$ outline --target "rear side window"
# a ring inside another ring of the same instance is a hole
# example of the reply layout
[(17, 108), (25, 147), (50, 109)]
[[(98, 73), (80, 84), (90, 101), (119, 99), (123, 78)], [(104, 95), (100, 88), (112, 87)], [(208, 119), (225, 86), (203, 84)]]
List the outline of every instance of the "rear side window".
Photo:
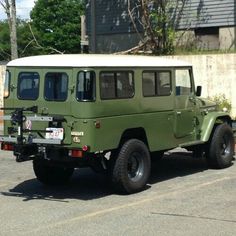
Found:
[(131, 72), (101, 72), (100, 75), (100, 93), (101, 99), (115, 99), (128, 98), (132, 98), (134, 95), (134, 82), (133, 73)]
[(65, 73), (47, 73), (45, 79), (45, 83), (44, 96), (46, 100), (53, 101), (64, 101), (67, 99), (68, 87), (68, 75)]
[(24, 100), (35, 100), (38, 98), (39, 94), (39, 74), (36, 72), (21, 72), (18, 77), (18, 98)]
[(161, 96), (167, 96), (171, 95), (171, 73), (167, 71), (146, 71), (144, 72), (143, 73), (142, 79), (143, 89), (143, 95), (144, 97)]
[(78, 101), (94, 101), (95, 99), (95, 88), (96, 90), (95, 83), (95, 73), (92, 71), (82, 71), (78, 73), (77, 78), (77, 84), (76, 97)]

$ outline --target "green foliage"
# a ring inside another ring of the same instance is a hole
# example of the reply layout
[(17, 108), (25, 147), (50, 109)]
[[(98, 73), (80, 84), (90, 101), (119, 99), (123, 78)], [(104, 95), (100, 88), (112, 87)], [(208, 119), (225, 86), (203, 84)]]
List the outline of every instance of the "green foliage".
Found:
[(142, 1), (140, 0), (140, 5), (142, 16), (143, 14), (142, 20), (142, 24), (144, 32), (145, 38), (144, 40), (146, 49), (151, 51), (154, 55), (169, 55), (174, 53), (175, 45), (174, 46), (176, 36), (175, 33), (176, 24), (178, 24), (179, 20), (179, 14), (176, 13), (181, 11), (181, 5), (183, 8), (185, 0), (184, 0), (182, 5), (179, 4), (179, 1), (175, 2), (168, 0)]
[(0, 61), (6, 61), (11, 57), (10, 40), (10, 36), (8, 22), (6, 21), (0, 21)]
[(173, 54), (174, 50), (175, 31), (171, 26), (169, 23), (169, 17), (167, 13), (163, 9), (159, 8), (156, 9), (151, 11), (150, 18), (153, 28), (154, 34), (157, 40), (157, 53), (161, 55), (163, 54), (166, 55)]
[(222, 110), (227, 109), (228, 112), (231, 112), (232, 106), (231, 102), (226, 98), (225, 94), (217, 94), (219, 95), (215, 95), (211, 100), (212, 100), (218, 105), (218, 109), (222, 111)]
[[(36, 50), (32, 41), (33, 37), (32, 36), (27, 22), (23, 20), (18, 19), (17, 21), (17, 25), (18, 45), (18, 53), (20, 57), (26, 56), (34, 54)], [(7, 21), (0, 21), (0, 61), (8, 61), (11, 59), (10, 38), (9, 26)]]
[(84, 6), (83, 1), (75, 0), (38, 0), (35, 4), (34, 8), (31, 12), (32, 25), (32, 29), (37, 40), (38, 44), (42, 46), (41, 53), (52, 53), (53, 49), (61, 52), (68, 53), (76, 53), (80, 52), (80, 15), (82, 15), (84, 10)]
[[(84, 2), (79, 0), (50, 0), (46, 1), (42, 0), (38, 0), (35, 5), (31, 13), (31, 21), (30, 23), (20, 19), (17, 20), (17, 25), (18, 51), (19, 57), (57, 52), (74, 53), (80, 52), (80, 16), (84, 11)], [(0, 21), (0, 61), (7, 61), (11, 59), (10, 40), (10, 35), (8, 22), (6, 21)]]

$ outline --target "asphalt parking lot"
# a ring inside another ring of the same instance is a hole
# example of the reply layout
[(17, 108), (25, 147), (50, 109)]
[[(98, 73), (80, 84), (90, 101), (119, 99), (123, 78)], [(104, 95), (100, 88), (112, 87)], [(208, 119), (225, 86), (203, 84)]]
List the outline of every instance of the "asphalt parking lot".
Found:
[(0, 235), (58, 235), (172, 235), (208, 235), (236, 235), (236, 164), (225, 170), (207, 170), (205, 161), (201, 159), (195, 159), (184, 153), (168, 155), (160, 162), (153, 163), (151, 179), (145, 191), (132, 195), (118, 195), (113, 192), (102, 175), (96, 174), (88, 169), (77, 170), (68, 185), (55, 187), (45, 187), (36, 180), (33, 173), (31, 162), (16, 163), (11, 153), (0, 151)]

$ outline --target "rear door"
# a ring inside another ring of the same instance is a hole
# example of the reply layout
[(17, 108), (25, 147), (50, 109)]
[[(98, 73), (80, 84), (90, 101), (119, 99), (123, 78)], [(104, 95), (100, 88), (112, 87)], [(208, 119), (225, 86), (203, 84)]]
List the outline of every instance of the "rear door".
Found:
[[(13, 102), (13, 107), (18, 108), (24, 107), (26, 108), (34, 106), (38, 107), (38, 116), (54, 117), (58, 117), (58, 121), (54, 122), (44, 121), (39, 121), (33, 120), (31, 125), (28, 124), (32, 130), (44, 130), (49, 127), (55, 128), (55, 134), (61, 127), (64, 131), (60, 131), (60, 135), (65, 138), (63, 143), (70, 143), (71, 141), (69, 135), (71, 131), (67, 123), (70, 118), (71, 114), (71, 96), (72, 90), (71, 88), (73, 83), (72, 79), (72, 69), (51, 68), (47, 69), (36, 68), (32, 69), (24, 69), (20, 68), (22, 69), (17, 69), (15, 74), (16, 80), (16, 85)], [(25, 115), (32, 116), (32, 112), (25, 112)], [(41, 136), (45, 136), (45, 132), (41, 132)], [(51, 136), (47, 138), (58, 138)]]
[(23, 68), (21, 69), (17, 69), (15, 74), (16, 80), (15, 84), (16, 86), (16, 91), (14, 94), (14, 98), (13, 107), (23, 107), (38, 106), (39, 114), (48, 115), (67, 115), (71, 114), (71, 108), (70, 104), (71, 102), (70, 89), (72, 81), (72, 69), (57, 69), (59, 68), (51, 69), (42, 69), (38, 68), (32, 69), (27, 69)]

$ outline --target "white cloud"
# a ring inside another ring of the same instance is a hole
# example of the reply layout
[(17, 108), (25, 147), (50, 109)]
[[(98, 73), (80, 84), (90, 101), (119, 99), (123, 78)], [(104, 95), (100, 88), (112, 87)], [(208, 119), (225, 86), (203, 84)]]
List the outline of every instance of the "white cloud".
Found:
[[(22, 19), (29, 19), (30, 17), (29, 15), (34, 5), (35, 0), (16, 0), (16, 5), (17, 17), (21, 18)], [(6, 15), (2, 6), (0, 6), (0, 20), (5, 19), (6, 19)]]

